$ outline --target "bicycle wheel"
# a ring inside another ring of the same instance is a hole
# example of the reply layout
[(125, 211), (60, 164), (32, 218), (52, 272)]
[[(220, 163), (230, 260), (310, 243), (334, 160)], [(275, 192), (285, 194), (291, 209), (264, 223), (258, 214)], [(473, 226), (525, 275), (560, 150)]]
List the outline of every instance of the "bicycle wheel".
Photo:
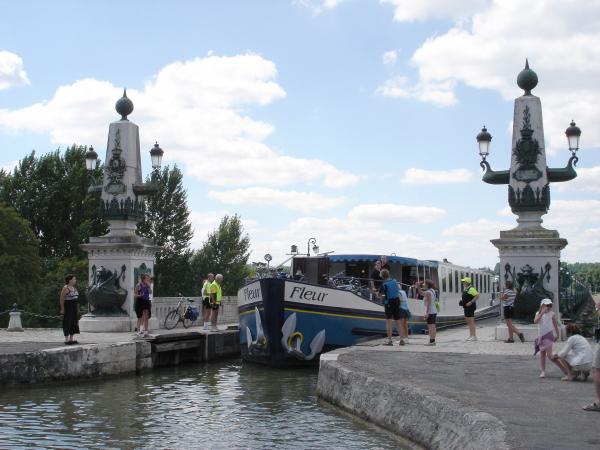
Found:
[(167, 330), (170, 330), (175, 328), (179, 322), (180, 320), (179, 314), (177, 309), (173, 309), (175, 310), (170, 311), (165, 318), (164, 325)]
[(193, 321), (192, 320), (187, 318), (183, 318), (183, 324), (184, 328), (189, 328), (193, 323)]

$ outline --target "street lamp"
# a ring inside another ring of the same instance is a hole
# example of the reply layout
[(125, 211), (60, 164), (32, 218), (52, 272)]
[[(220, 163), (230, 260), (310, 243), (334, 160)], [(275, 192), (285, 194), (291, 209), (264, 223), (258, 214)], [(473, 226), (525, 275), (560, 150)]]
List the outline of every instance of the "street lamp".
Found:
[(316, 240), (313, 236), (313, 238), (309, 238), (307, 242), (307, 257), (311, 256), (310, 255), (310, 245), (313, 244), (313, 245), (312, 249), (315, 254), (318, 254), (319, 248), (316, 244)]
[(87, 170), (91, 172), (91, 171), (95, 170), (98, 157), (98, 154), (94, 151), (93, 146), (90, 146), (85, 155), (86, 166)]
[(489, 154), (490, 145), (493, 136), (489, 133), (484, 125), (480, 133), (477, 135), (476, 139), (478, 143), (479, 147), (479, 154), (484, 162)]
[(575, 122), (572, 120), (569, 127), (567, 128), (565, 133), (567, 137), (568, 141), (569, 149), (574, 157), (579, 147), (579, 141), (581, 133), (580, 128), (576, 126)]
[(154, 145), (150, 151), (152, 168), (153, 168), (154, 175), (158, 175), (162, 163), (162, 159), (164, 152), (156, 141)]

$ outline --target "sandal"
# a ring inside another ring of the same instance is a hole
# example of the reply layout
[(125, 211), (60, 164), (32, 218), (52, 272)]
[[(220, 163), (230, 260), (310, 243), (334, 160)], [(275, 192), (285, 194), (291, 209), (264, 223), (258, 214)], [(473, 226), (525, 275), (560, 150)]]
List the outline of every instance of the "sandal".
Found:
[(595, 402), (593, 403), (583, 407), (583, 410), (588, 411), (595, 411), (600, 412), (600, 404), (599, 404)]

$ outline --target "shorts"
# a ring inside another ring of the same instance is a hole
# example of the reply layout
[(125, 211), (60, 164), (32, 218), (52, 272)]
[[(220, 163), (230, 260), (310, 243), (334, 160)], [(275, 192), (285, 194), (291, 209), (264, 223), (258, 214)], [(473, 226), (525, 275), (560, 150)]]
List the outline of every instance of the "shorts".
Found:
[(399, 318), (402, 319), (410, 319), (411, 315), (410, 311), (406, 309), (400, 308), (399, 313)]
[(463, 307), (464, 311), (464, 317), (474, 317), (476, 309), (476, 305), (474, 304), (468, 307)]
[(136, 315), (138, 319), (142, 318), (143, 312), (144, 310), (148, 310), (148, 315), (149, 319), (151, 316), (151, 302), (149, 299), (145, 299), (138, 297), (135, 300), (134, 304), (134, 308)]
[(210, 308), (211, 307), (210, 303), (210, 299), (208, 297), (204, 297), (202, 301), (202, 307), (206, 309)]
[(600, 369), (600, 343), (596, 343), (595, 347), (593, 351), (594, 353), (593, 357), (592, 368), (599, 369)]
[(218, 303), (212, 303), (210, 306), (211, 309), (214, 310), (218, 310), (220, 306), (220, 304)]
[(504, 314), (504, 318), (507, 319), (511, 319), (513, 318), (514, 310), (513, 306), (506, 306), (503, 308)]
[(430, 325), (435, 325), (436, 323), (437, 314), (429, 314), (427, 318), (427, 324)]
[(385, 305), (385, 315), (386, 319), (400, 320), (400, 301), (398, 297), (394, 299), (389, 299)]
[(587, 363), (589, 364), (582, 364), (574, 366), (572, 366), (572, 370), (576, 372), (590, 372), (591, 370), (591, 364)]

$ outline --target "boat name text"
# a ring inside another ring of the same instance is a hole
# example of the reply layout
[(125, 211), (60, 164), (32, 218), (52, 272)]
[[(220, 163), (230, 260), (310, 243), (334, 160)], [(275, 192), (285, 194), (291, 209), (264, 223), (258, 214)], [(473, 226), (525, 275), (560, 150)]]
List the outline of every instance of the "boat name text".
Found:
[(294, 287), (291, 292), (290, 299), (298, 298), (298, 299), (314, 301), (319, 302), (323, 302), (328, 293), (309, 290), (304, 287)]

